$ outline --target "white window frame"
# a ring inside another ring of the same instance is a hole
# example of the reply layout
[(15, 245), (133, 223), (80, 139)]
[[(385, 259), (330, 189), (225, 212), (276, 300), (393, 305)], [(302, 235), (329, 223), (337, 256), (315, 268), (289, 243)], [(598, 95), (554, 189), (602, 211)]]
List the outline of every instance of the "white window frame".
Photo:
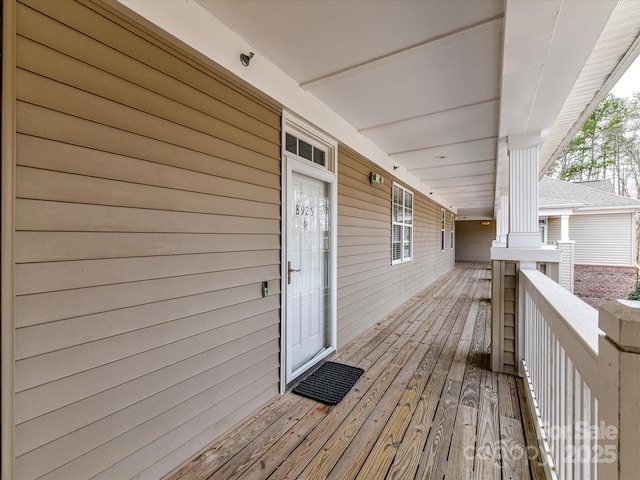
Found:
[(549, 219), (545, 218), (543, 219), (539, 219), (539, 223), (538, 227), (541, 237), (541, 241), (542, 245), (547, 244), (548, 238), (548, 220)]
[[(413, 260), (413, 250), (414, 244), (413, 240), (415, 201), (415, 195), (412, 191), (394, 182), (392, 186), (392, 209), (391, 216), (392, 221), (391, 244), (391, 255), (392, 265), (403, 263)], [(401, 205), (394, 202), (396, 188), (402, 191), (402, 203), (403, 221), (397, 221), (394, 217), (394, 205)], [(394, 258), (394, 239), (393, 234), (396, 227), (400, 227), (400, 258)], [(405, 202), (406, 194), (409, 194), (411, 198), (411, 205), (410, 210), (411, 212), (410, 221), (405, 221), (404, 217), (404, 213), (407, 207)], [(408, 257), (404, 257), (405, 235), (406, 229), (409, 229), (409, 247), (410, 253)]]
[(453, 213), (451, 213), (450, 216), (450, 222), (451, 220), (450, 229), (450, 248), (453, 250), (455, 246), (455, 236), (454, 229), (455, 221), (455, 217)]
[(441, 252), (445, 252), (446, 248), (446, 238), (445, 234), (446, 228), (446, 215), (445, 210), (443, 207), (441, 210), (441, 217), (440, 221), (441, 225), (440, 228), (440, 250)]

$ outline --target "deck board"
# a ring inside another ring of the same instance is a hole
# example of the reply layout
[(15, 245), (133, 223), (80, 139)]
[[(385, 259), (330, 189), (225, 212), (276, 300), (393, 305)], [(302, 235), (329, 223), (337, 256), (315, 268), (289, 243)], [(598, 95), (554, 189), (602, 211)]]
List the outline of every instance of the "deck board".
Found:
[(438, 281), (399, 307), (384, 320), (341, 349), (333, 360), (364, 368), (365, 373), (345, 398), (336, 406), (330, 407), (288, 392), (230, 431), (170, 477), (171, 480), (284, 479), (461, 479), (470, 478), (523, 479), (540, 478), (541, 468), (517, 452), (535, 453), (536, 441), (522, 401), (517, 378), (489, 371), (490, 317), (490, 271), (487, 263), (460, 263)]

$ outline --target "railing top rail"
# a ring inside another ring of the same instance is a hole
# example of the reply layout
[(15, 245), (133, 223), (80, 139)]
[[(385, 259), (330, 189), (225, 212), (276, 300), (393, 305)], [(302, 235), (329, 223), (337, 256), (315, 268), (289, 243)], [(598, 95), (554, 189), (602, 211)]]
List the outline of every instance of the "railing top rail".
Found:
[(543, 312), (548, 323), (557, 321), (569, 330), (573, 336), (595, 360), (598, 356), (598, 350), (599, 336), (604, 334), (598, 325), (598, 311), (594, 308), (587, 304), (542, 273), (536, 270), (522, 269), (520, 271), (522, 286), (531, 294), (538, 306)]

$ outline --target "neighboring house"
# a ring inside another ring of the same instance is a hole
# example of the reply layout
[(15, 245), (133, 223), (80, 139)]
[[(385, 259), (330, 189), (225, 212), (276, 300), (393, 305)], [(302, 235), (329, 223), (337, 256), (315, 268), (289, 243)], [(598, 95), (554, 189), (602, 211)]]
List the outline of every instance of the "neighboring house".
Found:
[(603, 180), (570, 183), (543, 176), (539, 184), (539, 211), (540, 233), (543, 244), (553, 244), (563, 240), (562, 223), (563, 216), (568, 229), (563, 239), (575, 242), (574, 249), (575, 276), (574, 293), (588, 303), (597, 307), (614, 298), (626, 298), (633, 289), (637, 278), (636, 227), (636, 214), (640, 209), (640, 201), (615, 194), (611, 180)]

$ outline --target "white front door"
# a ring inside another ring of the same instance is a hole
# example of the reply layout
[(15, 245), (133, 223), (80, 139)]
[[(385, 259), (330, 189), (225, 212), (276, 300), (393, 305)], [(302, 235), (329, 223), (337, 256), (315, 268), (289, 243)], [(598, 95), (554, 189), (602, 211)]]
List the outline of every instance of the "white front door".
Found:
[(331, 214), (330, 185), (322, 180), (292, 170), (288, 189), (287, 264), (287, 315), (286, 324), (288, 375), (290, 380), (309, 367), (331, 347), (331, 312), (331, 248), (330, 244)]

